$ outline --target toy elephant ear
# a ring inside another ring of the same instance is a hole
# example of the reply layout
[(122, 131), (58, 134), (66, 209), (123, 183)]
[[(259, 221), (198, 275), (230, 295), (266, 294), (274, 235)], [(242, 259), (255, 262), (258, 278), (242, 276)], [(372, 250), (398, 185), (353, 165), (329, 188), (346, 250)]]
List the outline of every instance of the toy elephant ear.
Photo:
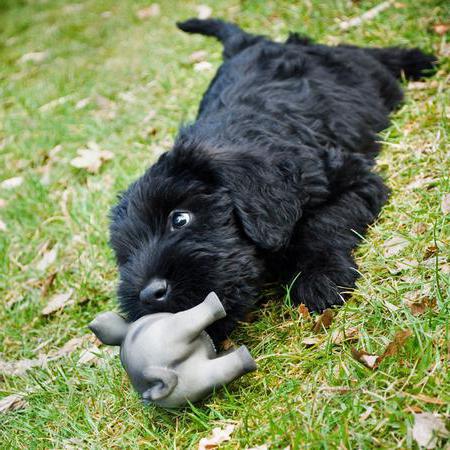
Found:
[(169, 369), (151, 366), (144, 369), (143, 374), (146, 381), (149, 385), (149, 387), (142, 395), (143, 399), (149, 401), (156, 401), (164, 398), (170, 395), (170, 394), (176, 386), (178, 382), (178, 378), (175, 372)]
[(121, 316), (114, 312), (110, 311), (110, 312), (101, 313), (88, 325), (89, 329), (94, 332), (94, 333), (101, 342), (107, 345), (120, 346), (126, 335), (127, 334), (129, 325)]

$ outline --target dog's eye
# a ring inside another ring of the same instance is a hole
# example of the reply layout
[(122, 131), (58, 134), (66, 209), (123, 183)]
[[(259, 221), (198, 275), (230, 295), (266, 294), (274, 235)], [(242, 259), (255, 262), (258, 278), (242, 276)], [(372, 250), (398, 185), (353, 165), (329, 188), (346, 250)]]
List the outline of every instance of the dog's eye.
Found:
[(191, 215), (187, 212), (176, 212), (172, 214), (171, 222), (172, 228), (177, 229), (179, 229), (187, 225), (188, 225), (191, 220)]

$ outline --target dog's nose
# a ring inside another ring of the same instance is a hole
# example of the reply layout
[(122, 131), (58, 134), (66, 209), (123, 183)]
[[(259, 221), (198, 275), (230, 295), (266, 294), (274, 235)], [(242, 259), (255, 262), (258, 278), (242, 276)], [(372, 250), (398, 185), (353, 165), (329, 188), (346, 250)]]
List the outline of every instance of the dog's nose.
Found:
[(167, 280), (155, 278), (151, 280), (147, 286), (141, 291), (139, 297), (142, 302), (150, 303), (155, 301), (159, 302), (165, 300), (167, 296), (169, 286)]

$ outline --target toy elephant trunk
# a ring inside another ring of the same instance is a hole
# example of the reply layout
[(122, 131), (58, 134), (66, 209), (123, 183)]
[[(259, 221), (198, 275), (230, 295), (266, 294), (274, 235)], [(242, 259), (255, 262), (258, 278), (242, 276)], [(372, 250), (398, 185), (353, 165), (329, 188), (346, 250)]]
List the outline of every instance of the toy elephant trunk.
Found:
[(157, 313), (145, 316), (132, 323), (128, 323), (119, 315), (113, 312), (102, 313), (93, 320), (89, 327), (104, 344), (120, 346), (120, 358), (134, 388), (141, 396), (146, 403), (151, 402), (167, 408), (183, 406), (188, 402), (194, 402), (206, 396), (217, 387), (222, 386), (244, 374), (256, 369), (256, 364), (245, 346), (218, 356), (211, 339), (204, 330), (214, 322), (226, 316), (226, 312), (216, 294), (210, 293), (202, 303), (188, 310), (175, 313)]

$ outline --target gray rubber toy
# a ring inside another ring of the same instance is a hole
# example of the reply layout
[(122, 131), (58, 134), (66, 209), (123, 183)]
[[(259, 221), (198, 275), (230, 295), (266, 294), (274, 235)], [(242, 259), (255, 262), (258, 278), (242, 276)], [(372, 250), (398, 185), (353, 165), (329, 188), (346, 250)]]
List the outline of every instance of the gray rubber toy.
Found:
[(128, 323), (119, 315), (113, 312), (106, 312), (99, 315), (88, 326), (104, 344), (120, 346), (120, 358), (134, 388), (142, 397), (145, 402), (152, 402), (160, 406), (168, 408), (179, 407), (201, 399), (218, 387), (226, 384), (246, 373), (256, 369), (256, 364), (245, 345), (221, 356), (217, 354), (211, 339), (203, 329), (227, 315), (216, 293), (210, 293), (202, 303), (188, 310), (176, 313), (158, 313), (145, 316), (132, 323)]

